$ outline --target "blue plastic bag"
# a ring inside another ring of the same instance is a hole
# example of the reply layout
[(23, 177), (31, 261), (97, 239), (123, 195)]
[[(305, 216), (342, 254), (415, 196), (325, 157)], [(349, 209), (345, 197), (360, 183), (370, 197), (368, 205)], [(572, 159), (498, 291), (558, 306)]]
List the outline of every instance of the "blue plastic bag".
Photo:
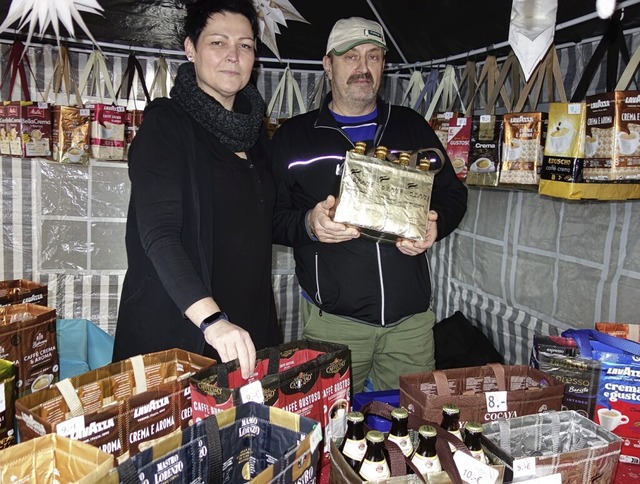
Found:
[(105, 365), (111, 363), (113, 350), (114, 338), (89, 320), (83, 319), (57, 319), (57, 333), (58, 351), (60, 363), (60, 380), (87, 372)]

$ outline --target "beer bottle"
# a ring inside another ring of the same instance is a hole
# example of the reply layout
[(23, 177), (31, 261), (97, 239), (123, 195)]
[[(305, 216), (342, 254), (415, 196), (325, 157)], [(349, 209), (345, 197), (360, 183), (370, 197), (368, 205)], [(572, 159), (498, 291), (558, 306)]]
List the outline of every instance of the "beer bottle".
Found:
[(347, 428), (344, 440), (342, 442), (340, 449), (346, 461), (356, 472), (364, 456), (367, 446), (364, 430), (364, 416), (361, 412), (354, 411), (347, 413)]
[[(455, 436), (462, 441), (462, 435), (460, 429), (460, 425), (459, 421), (460, 415), (460, 410), (458, 406), (452, 403), (446, 404), (443, 407), (441, 427), (449, 432)], [(453, 444), (449, 443), (450, 448), (453, 453), (457, 450)]]
[(391, 427), (389, 432), (388, 439), (399, 446), (405, 456), (410, 457), (413, 452), (413, 447), (408, 430), (408, 413), (406, 409), (402, 408), (394, 408), (391, 413)]
[(434, 427), (427, 425), (421, 425), (418, 431), (419, 437), (419, 443), (411, 459), (411, 461), (417, 468), (423, 476), (428, 473), (441, 471), (442, 469), (436, 450), (436, 430)]
[(465, 426), (465, 435), (464, 442), (471, 452), (471, 455), (482, 463), (488, 463), (481, 444), (481, 440), (483, 429), (482, 425), (478, 422), (468, 421)]
[(387, 459), (384, 452), (384, 435), (381, 431), (371, 430), (366, 434), (367, 448), (363, 459), (358, 470), (359, 476), (368, 481), (372, 480), (390, 478), (390, 471)]
[(378, 159), (382, 160), (386, 160), (387, 155), (388, 151), (387, 147), (380, 145), (375, 148), (375, 157)]
[(401, 152), (399, 155), (399, 163), (403, 166), (408, 166), (410, 165), (410, 161), (411, 153), (407, 152)]
[(355, 143), (355, 146), (353, 150), (350, 150), (358, 154), (362, 154), (362, 155), (366, 154), (366, 146), (367, 148), (366, 142), (360, 141)]

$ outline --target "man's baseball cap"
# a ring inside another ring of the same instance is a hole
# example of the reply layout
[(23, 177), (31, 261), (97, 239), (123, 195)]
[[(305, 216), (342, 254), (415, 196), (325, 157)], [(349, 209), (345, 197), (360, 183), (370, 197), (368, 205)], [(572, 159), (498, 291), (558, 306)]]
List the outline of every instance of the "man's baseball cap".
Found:
[(350, 17), (352, 18), (338, 20), (335, 24), (329, 36), (326, 51), (327, 56), (332, 51), (338, 55), (342, 55), (357, 45), (367, 43), (371, 43), (379, 46), (385, 50), (388, 50), (385, 40), (383, 29), (379, 23), (359, 17)]

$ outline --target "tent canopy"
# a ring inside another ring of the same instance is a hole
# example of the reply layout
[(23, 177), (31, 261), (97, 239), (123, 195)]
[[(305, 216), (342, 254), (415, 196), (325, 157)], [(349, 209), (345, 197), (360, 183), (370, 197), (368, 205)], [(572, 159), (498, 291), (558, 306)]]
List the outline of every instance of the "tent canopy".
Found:
[[(335, 21), (341, 18), (360, 16), (379, 21), (385, 28), (390, 49), (386, 63), (393, 65), (406, 65), (457, 56), (473, 51), (482, 59), (483, 53), (505, 54), (508, 50), (507, 42), (512, 0), (392, 0), (289, 0), (307, 22), (287, 21), (287, 26), (281, 26), (276, 38), (281, 60), (295, 64), (295, 60), (319, 61), (323, 57), (327, 37)], [(84, 13), (83, 18), (97, 41), (120, 44), (126, 49), (140, 47), (178, 51), (183, 50), (180, 29), (185, 13), (184, 0), (98, 0), (104, 11), (104, 16)], [(596, 0), (560, 0), (557, 13), (556, 44), (575, 42), (601, 35), (606, 29), (608, 22), (596, 16)], [(622, 23), (624, 29), (640, 27), (640, 0), (629, 0), (617, 3), (624, 8)], [(274, 54), (264, 45), (260, 45), (258, 54), (260, 58), (275, 59)], [(11, 0), (0, 0), (0, 12), (2, 21), (6, 17)], [(76, 32), (77, 38), (84, 38), (79, 27)]]

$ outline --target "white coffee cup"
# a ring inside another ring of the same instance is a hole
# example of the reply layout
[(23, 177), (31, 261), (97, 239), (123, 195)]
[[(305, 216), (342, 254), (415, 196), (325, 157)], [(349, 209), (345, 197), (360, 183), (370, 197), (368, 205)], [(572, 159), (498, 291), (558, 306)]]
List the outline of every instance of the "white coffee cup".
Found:
[(601, 408), (597, 410), (598, 416), (599, 424), (607, 430), (612, 431), (620, 425), (628, 423), (630, 418), (625, 415), (622, 415), (620, 411), (613, 409)]
[(459, 157), (456, 157), (451, 160), (451, 162), (454, 168), (456, 174), (457, 174), (464, 170), (466, 164), (464, 159)]
[(597, 151), (599, 143), (597, 138), (589, 136), (587, 136), (585, 140), (585, 155), (588, 157), (593, 157)]
[(31, 391), (34, 392), (45, 388), (49, 386), (53, 380), (53, 374), (41, 374), (33, 381), (31, 387)]
[(505, 156), (506, 160), (511, 161), (517, 160), (521, 157), (522, 147), (520, 139), (512, 139), (504, 145), (506, 151)]
[(640, 136), (635, 132), (625, 133), (627, 132), (618, 132), (618, 140), (620, 153), (627, 155), (633, 154), (636, 150), (640, 144)]
[(81, 159), (84, 151), (79, 148), (75, 147), (71, 147), (67, 152), (67, 155), (70, 162), (74, 163), (78, 163)]
[(552, 129), (547, 135), (548, 142), (552, 153), (557, 154), (563, 154), (569, 150), (575, 134), (575, 130), (567, 127), (561, 127), (563, 128)]

